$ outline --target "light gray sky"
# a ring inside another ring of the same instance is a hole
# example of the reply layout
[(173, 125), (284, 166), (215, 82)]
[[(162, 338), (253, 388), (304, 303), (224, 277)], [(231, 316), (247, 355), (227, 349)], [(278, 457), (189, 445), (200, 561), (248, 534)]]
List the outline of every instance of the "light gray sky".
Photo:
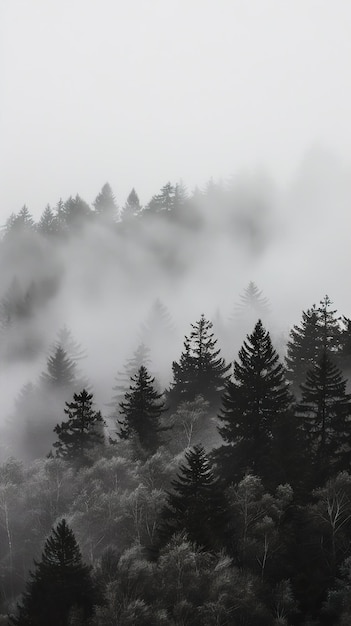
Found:
[(45, 205), (77, 193), (91, 203), (104, 183), (109, 181), (121, 205), (134, 185), (144, 203), (166, 182), (182, 179), (190, 187), (203, 184), (210, 176), (226, 178), (241, 169), (265, 166), (278, 181), (288, 181), (306, 150), (316, 142), (329, 147), (349, 162), (351, 158), (350, 116), (351, 106), (351, 1), (344, 0), (0, 0), (0, 62), (1, 82), (0, 105), (0, 220), (26, 203), (35, 216), (39, 216)]

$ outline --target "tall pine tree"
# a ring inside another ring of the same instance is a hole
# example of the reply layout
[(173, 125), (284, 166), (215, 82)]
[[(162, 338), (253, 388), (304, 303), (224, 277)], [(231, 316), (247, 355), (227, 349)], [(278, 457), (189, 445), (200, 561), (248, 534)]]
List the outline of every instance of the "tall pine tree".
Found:
[(93, 411), (93, 394), (89, 394), (85, 389), (79, 394), (74, 393), (74, 401), (70, 403), (66, 402), (66, 408), (63, 410), (68, 417), (67, 421), (62, 422), (61, 425), (57, 424), (53, 431), (58, 435), (58, 440), (53, 445), (56, 450), (57, 456), (63, 457), (71, 461), (81, 462), (85, 462), (89, 461), (89, 453), (97, 446), (103, 444), (104, 440), (103, 429), (104, 421), (99, 411)]
[(218, 462), (224, 479), (229, 482), (240, 479), (248, 471), (263, 478), (274, 481), (273, 475), (279, 463), (282, 454), (281, 447), (282, 421), (288, 419), (291, 399), (284, 373), (284, 369), (272, 345), (269, 333), (264, 328), (260, 319), (256, 325), (252, 334), (248, 336), (239, 353), (239, 360), (234, 362), (234, 381), (230, 381), (223, 396), (221, 412), (218, 417), (221, 423), (219, 431), (227, 445), (218, 449), (215, 455)]
[(305, 384), (301, 385), (302, 398), (297, 407), (297, 414), (302, 421), (309, 446), (311, 469), (316, 484), (322, 484), (331, 474), (341, 470), (348, 470), (351, 458), (350, 449), (351, 421), (351, 395), (346, 393), (346, 382), (342, 377), (340, 370), (334, 365), (326, 351), (324, 351), (317, 365), (307, 373)]
[(93, 612), (93, 607), (96, 596), (90, 576), (89, 568), (83, 564), (79, 547), (72, 531), (67, 524), (65, 519), (62, 519), (46, 541), (40, 562), (35, 561), (35, 572), (31, 573), (27, 588), (18, 607), (18, 615), (10, 620), (14, 626), (67, 626), (72, 623), (71, 618), (74, 610), (80, 614), (80, 623), (87, 623)]
[(202, 445), (198, 444), (185, 453), (186, 464), (181, 464), (177, 479), (172, 481), (173, 492), (168, 493), (167, 502), (162, 512), (160, 532), (163, 540), (169, 540), (172, 535), (179, 532), (185, 532), (191, 541), (208, 549), (220, 549), (223, 545), (226, 525), (228, 520), (228, 511), (226, 501), (215, 477)]
[(200, 318), (195, 324), (191, 324), (192, 330), (189, 337), (185, 336), (184, 347), (179, 362), (173, 362), (173, 381), (169, 393), (169, 398), (172, 405), (176, 406), (183, 401), (193, 401), (197, 395), (201, 395), (209, 402), (211, 407), (217, 407), (226, 384), (229, 379), (229, 372), (231, 365), (225, 363), (224, 359), (220, 357), (220, 350), (216, 348), (217, 341), (212, 330), (213, 324), (202, 314)]
[(150, 376), (145, 366), (141, 366), (136, 375), (131, 378), (131, 383), (129, 391), (125, 393), (124, 401), (120, 403), (120, 413), (124, 418), (119, 421), (120, 427), (119, 436), (123, 439), (132, 440), (137, 449), (141, 449), (148, 453), (154, 453), (161, 443), (160, 432), (165, 429), (160, 425), (160, 418), (166, 409), (161, 395), (153, 387), (155, 379)]

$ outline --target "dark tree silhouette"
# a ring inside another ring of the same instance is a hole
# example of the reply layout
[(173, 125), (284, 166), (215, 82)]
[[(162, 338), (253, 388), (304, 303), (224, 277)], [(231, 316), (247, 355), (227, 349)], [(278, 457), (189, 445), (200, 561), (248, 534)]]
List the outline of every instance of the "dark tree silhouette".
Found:
[(317, 484), (322, 484), (331, 475), (337, 471), (349, 469), (351, 457), (350, 441), (351, 429), (351, 395), (346, 393), (346, 381), (342, 377), (340, 370), (334, 365), (326, 351), (325, 351), (317, 365), (307, 373), (306, 382), (301, 386), (302, 398), (297, 407), (297, 415), (302, 419), (303, 425), (309, 445), (311, 467)]
[(89, 452), (97, 446), (103, 444), (104, 440), (103, 429), (104, 421), (99, 411), (93, 411), (93, 394), (89, 394), (85, 389), (79, 394), (74, 393), (74, 402), (70, 403), (66, 402), (65, 413), (69, 419), (55, 426), (54, 431), (58, 436), (58, 440), (53, 445), (56, 450), (56, 455), (72, 461), (85, 462), (89, 460)]
[(222, 466), (223, 477), (230, 482), (242, 477), (247, 470), (263, 478), (274, 480), (274, 469), (277, 464), (277, 456), (280, 452), (279, 432), (281, 434), (281, 421), (287, 418), (292, 399), (289, 393), (283, 367), (279, 362), (279, 358), (271, 343), (270, 336), (259, 319), (252, 334), (248, 336), (239, 353), (239, 361), (234, 361), (234, 382), (230, 381), (223, 396), (221, 413), (218, 415), (221, 425), (218, 430), (227, 444), (218, 449), (216, 458)]
[(80, 550), (73, 533), (63, 518), (46, 541), (40, 562), (34, 561), (36, 569), (30, 576), (26, 591), (23, 595), (22, 602), (18, 607), (18, 615), (10, 620), (16, 626), (68, 626), (71, 622), (72, 611), (77, 610), (81, 618), (80, 623), (85, 623), (91, 617), (96, 596), (90, 576), (89, 568), (83, 564)]
[(223, 546), (225, 530), (228, 519), (228, 511), (226, 501), (218, 482), (213, 473), (210, 463), (206, 457), (204, 448), (199, 443), (185, 453), (186, 464), (181, 464), (177, 479), (172, 482), (173, 491), (167, 494), (167, 503), (162, 512), (160, 533), (163, 540), (169, 540), (172, 535), (179, 532), (185, 532), (190, 540), (209, 549), (217, 549)]
[(150, 350), (144, 343), (140, 343), (134, 352), (131, 358), (126, 360), (123, 371), (119, 371), (115, 379), (116, 383), (113, 387), (114, 394), (111, 401), (107, 406), (114, 407), (116, 416), (119, 412), (118, 408), (130, 386), (131, 378), (135, 376), (142, 365), (148, 369), (150, 364)]
[(155, 452), (161, 443), (160, 434), (163, 429), (160, 424), (160, 417), (166, 409), (162, 398), (162, 394), (158, 393), (153, 386), (155, 379), (150, 376), (145, 366), (141, 366), (136, 375), (132, 377), (129, 391), (125, 393), (124, 401), (120, 403), (120, 413), (123, 417), (123, 420), (118, 421), (120, 428), (119, 436), (123, 439), (127, 439), (132, 440), (145, 451), (151, 453)]
[(183, 401), (193, 401), (197, 395), (201, 395), (209, 402), (211, 407), (215, 407), (219, 404), (221, 395), (229, 378), (229, 372), (231, 365), (226, 365), (224, 359), (220, 357), (220, 350), (215, 348), (217, 342), (212, 331), (212, 323), (201, 314), (200, 320), (191, 325), (192, 329), (190, 337), (185, 336), (184, 347), (179, 362), (173, 362), (173, 382), (169, 392), (169, 399), (171, 404), (176, 406)]

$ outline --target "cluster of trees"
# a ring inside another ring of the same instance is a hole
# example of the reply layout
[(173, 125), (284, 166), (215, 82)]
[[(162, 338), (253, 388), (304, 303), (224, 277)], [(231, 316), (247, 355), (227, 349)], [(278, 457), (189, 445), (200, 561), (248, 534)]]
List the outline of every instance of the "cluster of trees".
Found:
[[(234, 363), (226, 363), (218, 347), (211, 322), (203, 315), (192, 325), (179, 360), (172, 363), (173, 382), (164, 390), (148, 369), (149, 352), (142, 343), (126, 365), (115, 388), (114, 432), (108, 439), (101, 411), (95, 410), (93, 394), (85, 387), (73, 393), (73, 401), (65, 400), (64, 420), (53, 428), (50, 455), (25, 468), (18, 461), (9, 460), (0, 467), (0, 505), (3, 546), (0, 561), (2, 587), (3, 623), (24, 624), (120, 624), (275, 625), (348, 624), (351, 618), (350, 603), (351, 475), (351, 395), (347, 389), (351, 320), (338, 317), (327, 296), (319, 304), (308, 309), (290, 333), (285, 360), (281, 360), (260, 318), (247, 336)], [(48, 385), (71, 384), (72, 362), (65, 349), (78, 359), (85, 355), (65, 328), (42, 378)], [(262, 306), (262, 295), (251, 283), (246, 292), (247, 302)], [(27, 569), (32, 572), (23, 591)], [(44, 552), (38, 557), (45, 536)]]

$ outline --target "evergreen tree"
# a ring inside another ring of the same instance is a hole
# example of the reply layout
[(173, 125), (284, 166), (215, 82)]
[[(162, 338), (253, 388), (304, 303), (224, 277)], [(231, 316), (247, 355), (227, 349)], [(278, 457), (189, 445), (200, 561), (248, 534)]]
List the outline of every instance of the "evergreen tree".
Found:
[(332, 303), (327, 295), (320, 303), (319, 307), (313, 306), (305, 312), (302, 313), (302, 320), (300, 326), (295, 325), (290, 332), (290, 338), (287, 345), (286, 365), (287, 371), (287, 378), (291, 381), (293, 390), (296, 395), (299, 395), (299, 388), (306, 378), (308, 370), (316, 366), (325, 350), (332, 354), (337, 355), (342, 339), (342, 334), (339, 323), (339, 318), (335, 317), (336, 311), (330, 309)]
[(122, 222), (131, 220), (140, 215), (142, 209), (139, 198), (134, 188), (133, 188), (128, 196), (127, 200), (122, 210), (121, 218)]
[(320, 337), (318, 321), (318, 310), (314, 304), (310, 309), (302, 312), (302, 321), (299, 327), (296, 324), (290, 332), (290, 338), (287, 344), (287, 353), (285, 358), (287, 379), (292, 383), (294, 392), (297, 393), (301, 384), (305, 379), (308, 370), (314, 367), (318, 360), (320, 353), (320, 346), (319, 337)]
[(272, 345), (269, 333), (264, 328), (260, 319), (256, 325), (252, 334), (248, 336), (239, 353), (239, 360), (234, 362), (234, 381), (230, 381), (223, 396), (221, 412), (218, 417), (222, 424), (219, 431), (227, 445), (220, 447), (215, 456), (222, 467), (223, 478), (231, 482), (243, 476), (248, 470), (257, 475), (274, 481), (274, 474), (278, 464), (277, 458), (281, 459), (280, 437), (282, 421), (286, 419), (292, 402), (285, 379), (283, 366), (279, 362), (279, 357)]
[(160, 433), (163, 429), (160, 424), (160, 417), (166, 409), (163, 401), (161, 400), (162, 394), (157, 393), (153, 385), (155, 379), (150, 376), (145, 366), (141, 365), (136, 375), (131, 378), (132, 383), (129, 390), (125, 395), (124, 402), (120, 402), (120, 413), (123, 417), (123, 420), (118, 422), (121, 426), (119, 436), (123, 439), (130, 439), (147, 452), (154, 453), (160, 445)]
[(342, 326), (340, 337), (340, 343), (338, 352), (337, 357), (338, 362), (343, 372), (349, 373), (351, 369), (351, 319), (344, 316), (342, 318)]
[(145, 215), (163, 214), (167, 214), (171, 213), (174, 208), (175, 200), (175, 187), (169, 182), (163, 186), (159, 194), (153, 196), (146, 208)]
[(350, 420), (351, 410), (351, 395), (346, 393), (346, 382), (342, 377), (340, 370), (333, 363), (325, 350), (320, 360), (314, 368), (308, 371), (305, 384), (301, 385), (302, 399), (297, 408), (297, 415), (301, 418), (309, 446), (311, 468), (317, 483), (324, 482), (331, 474), (338, 470), (349, 469), (349, 463), (351, 458), (349, 441), (351, 432)]
[(37, 231), (45, 236), (49, 237), (56, 236), (59, 232), (59, 228), (58, 219), (51, 208), (49, 203), (45, 208), (39, 221), (37, 225)]
[[(175, 344), (177, 338), (175, 326), (167, 307), (157, 298), (153, 303), (145, 322), (141, 325), (140, 340), (150, 349), (150, 364), (160, 386), (164, 387), (169, 384), (171, 373), (171, 369), (169, 355), (172, 348)], [(167, 350), (164, 349), (167, 345)]]
[(328, 351), (329, 353), (336, 352), (339, 348), (341, 331), (339, 321), (340, 323), (340, 317), (336, 317), (337, 310), (330, 310), (331, 305), (333, 304), (327, 294), (320, 302), (320, 305), (318, 309), (319, 319), (320, 335), (321, 351)]
[(116, 221), (118, 209), (115, 198), (109, 183), (105, 183), (103, 186), (101, 191), (96, 198), (93, 204), (96, 213), (99, 217), (109, 221)]
[(186, 464), (181, 464), (177, 479), (172, 482), (173, 492), (168, 493), (167, 502), (163, 510), (161, 518), (161, 536), (167, 540), (176, 533), (185, 531), (190, 541), (209, 549), (219, 548), (223, 546), (225, 529), (228, 519), (227, 505), (221, 489), (214, 475), (210, 464), (206, 456), (204, 448), (199, 443), (185, 453)]
[(253, 281), (250, 281), (248, 285), (244, 290), (243, 294), (239, 295), (239, 302), (236, 304), (233, 319), (249, 315), (254, 317), (255, 320), (260, 317), (269, 312), (269, 302), (262, 292)]
[(58, 440), (53, 445), (56, 450), (57, 456), (63, 457), (73, 461), (87, 461), (89, 452), (96, 446), (103, 444), (104, 440), (103, 429), (104, 421), (99, 411), (93, 411), (93, 394), (89, 394), (85, 389), (79, 394), (73, 393), (74, 401), (70, 403), (66, 402), (66, 407), (63, 412), (68, 416), (68, 420), (56, 425), (54, 431), (58, 436)]
[[(131, 358), (127, 359), (123, 371), (119, 371), (116, 379), (116, 383), (113, 387), (114, 394), (111, 401), (108, 406), (116, 408), (122, 402), (126, 392), (128, 392), (130, 385), (131, 378), (137, 374), (142, 365), (148, 369), (150, 362), (150, 357), (149, 359), (150, 350), (146, 347), (144, 343), (140, 343), (134, 352)], [(119, 413), (118, 408), (116, 413)]]
[(70, 619), (74, 610), (78, 608), (81, 618), (81, 623), (87, 623), (93, 612), (93, 606), (96, 596), (90, 576), (89, 568), (83, 564), (79, 547), (72, 531), (63, 518), (46, 541), (40, 562), (34, 561), (36, 569), (30, 576), (26, 591), (23, 595), (22, 602), (18, 607), (18, 616), (10, 620), (16, 626), (68, 626), (72, 623)]
[(74, 198), (70, 196), (64, 205), (64, 213), (65, 223), (69, 229), (75, 229), (79, 228), (90, 219), (92, 215), (92, 211), (87, 203), (77, 194)]
[(220, 357), (220, 350), (215, 348), (217, 342), (212, 331), (213, 324), (202, 315), (195, 324), (191, 324), (192, 330), (189, 337), (185, 336), (184, 348), (179, 361), (172, 364), (173, 374), (173, 382), (169, 394), (170, 402), (176, 405), (183, 401), (193, 401), (197, 395), (201, 395), (209, 402), (212, 407), (218, 404), (221, 395), (229, 378), (229, 372), (231, 365), (226, 365), (224, 359)]
[(57, 334), (57, 339), (55, 343), (56, 348), (62, 348), (65, 352), (67, 356), (71, 361), (76, 362), (86, 358), (87, 355), (86, 352), (78, 342), (73, 337), (72, 333), (66, 325), (63, 325), (59, 330)]
[(42, 373), (41, 380), (45, 388), (58, 390), (64, 388), (68, 388), (73, 387), (76, 383), (76, 367), (74, 363), (67, 355), (65, 351), (61, 346), (57, 346), (55, 349), (53, 354), (47, 359), (47, 371)]

